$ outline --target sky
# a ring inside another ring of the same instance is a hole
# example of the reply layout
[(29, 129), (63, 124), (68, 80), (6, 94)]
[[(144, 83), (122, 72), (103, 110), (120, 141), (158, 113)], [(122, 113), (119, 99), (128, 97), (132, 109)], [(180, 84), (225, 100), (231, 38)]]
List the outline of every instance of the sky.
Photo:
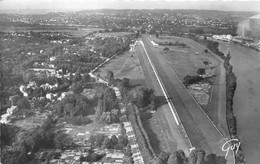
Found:
[(115, 9), (196, 9), (215, 10), (238, 11), (256, 11), (260, 12), (260, 0), (234, 0), (236, 1), (228, 0), (0, 0), (0, 10), (11, 9), (40, 9), (63, 10), (73, 10), (96, 9), (108, 8)]

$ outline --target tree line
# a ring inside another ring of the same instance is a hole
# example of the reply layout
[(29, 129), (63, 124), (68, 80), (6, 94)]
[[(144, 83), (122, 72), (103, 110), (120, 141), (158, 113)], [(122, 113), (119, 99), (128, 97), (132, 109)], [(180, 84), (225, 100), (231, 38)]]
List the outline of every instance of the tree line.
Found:
[[(233, 67), (230, 63), (231, 56), (229, 52), (226, 56), (218, 49), (219, 43), (217, 42), (206, 40), (207, 45), (208, 44), (207, 48), (214, 52), (214, 53), (220, 57), (224, 60), (224, 67), (226, 71), (226, 117), (228, 128), (231, 138), (238, 138), (237, 131), (237, 121), (233, 111), (233, 99), (235, 92), (237, 84), (236, 79), (237, 81), (237, 78), (233, 72)], [(235, 154), (235, 159), (237, 163), (245, 163), (243, 152), (241, 147), (239, 147), (238, 153)]]

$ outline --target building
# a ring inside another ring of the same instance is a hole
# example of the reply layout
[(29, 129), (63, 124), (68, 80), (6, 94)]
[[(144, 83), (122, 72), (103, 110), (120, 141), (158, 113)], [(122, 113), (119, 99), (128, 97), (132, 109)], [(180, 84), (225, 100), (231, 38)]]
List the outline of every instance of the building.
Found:
[(1, 114), (1, 118), (0, 122), (3, 124), (8, 124), (11, 120), (11, 115), (7, 113), (2, 115)]
[(224, 41), (228, 42), (232, 40), (233, 37), (230, 35), (213, 35), (212, 38), (217, 40)]
[(11, 106), (11, 107), (7, 109), (7, 113), (11, 115), (18, 111), (18, 107), (16, 106)]

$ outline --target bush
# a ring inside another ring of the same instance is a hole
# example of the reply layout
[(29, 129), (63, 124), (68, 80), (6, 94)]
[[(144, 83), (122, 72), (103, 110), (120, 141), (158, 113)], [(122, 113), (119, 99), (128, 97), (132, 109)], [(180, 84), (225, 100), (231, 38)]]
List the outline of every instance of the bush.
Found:
[(198, 75), (202, 75), (205, 74), (205, 69), (203, 68), (199, 68), (197, 71)]
[(197, 75), (193, 76), (188, 75), (183, 78), (183, 82), (186, 86), (199, 82), (203, 80), (203, 78)]
[(218, 42), (207, 40), (207, 48), (209, 49), (217, 55), (220, 56), (224, 61), (225, 59), (225, 58), (224, 54), (220, 51), (219, 50), (218, 48), (219, 44)]
[(166, 47), (162, 50), (165, 51), (169, 51), (169, 49), (170, 48)]

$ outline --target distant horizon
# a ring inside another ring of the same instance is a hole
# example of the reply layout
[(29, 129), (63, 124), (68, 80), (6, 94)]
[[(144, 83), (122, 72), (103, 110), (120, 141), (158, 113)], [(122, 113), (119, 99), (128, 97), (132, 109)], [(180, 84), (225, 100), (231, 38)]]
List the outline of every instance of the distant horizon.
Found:
[(7, 10), (33, 10), (70, 11), (94, 10), (99, 9), (113, 9), (117, 10), (130, 9), (135, 9), (139, 10), (146, 9), (162, 9), (179, 10), (177, 9), (184, 10), (184, 9), (191, 10), (208, 10), (231, 11), (258, 12), (260, 12), (260, 0), (256, 0), (246, 1), (247, 0), (239, 1), (234, 1), (228, 0), (224, 1), (208, 0), (36, 0), (0, 0), (0, 11)]
[(35, 8), (35, 9), (34, 8), (30, 9), (1, 9), (0, 7), (0, 11), (9, 10), (17, 10), (17, 11), (21, 10), (21, 11), (25, 10), (49, 10), (56, 11), (54, 10), (61, 11), (65, 11), (72, 12), (76, 11), (93, 10), (196, 10), (201, 11), (199, 10), (204, 11), (218, 11), (235, 12), (256, 12), (260, 13), (260, 11), (254, 10), (241, 11), (235, 10), (229, 10), (213, 9), (185, 9), (179, 8), (175, 9), (161, 8), (148, 9), (146, 8), (141, 9), (131, 8), (119, 8), (121, 9), (113, 8), (104, 8), (88, 9), (47, 9), (49, 8), (43, 9), (39, 9)]
[[(99, 8), (97, 9), (74, 9), (76, 10), (68, 9), (0, 9), (0, 14), (17, 14), (24, 15), (33, 14), (37, 15), (44, 14), (59, 12), (76, 12), (92, 10), (94, 11), (97, 10), (185, 10), (206, 11), (213, 11), (226, 12), (230, 12), (253, 13), (257, 14), (255, 16), (259, 17), (260, 15), (260, 11), (242, 11), (226, 10), (208, 9), (162, 9), (164, 8), (156, 9), (133, 9), (129, 8), (123, 9), (105, 8)], [(41, 13), (38, 12), (41, 11)]]

